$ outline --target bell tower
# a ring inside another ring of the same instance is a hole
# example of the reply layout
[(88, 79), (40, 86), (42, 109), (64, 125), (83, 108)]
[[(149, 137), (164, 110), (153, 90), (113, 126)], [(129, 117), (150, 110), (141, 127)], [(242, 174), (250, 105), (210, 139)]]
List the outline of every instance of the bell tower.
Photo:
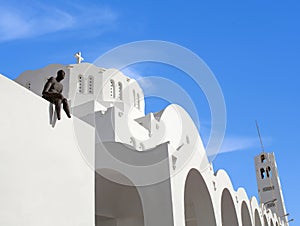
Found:
[(263, 204), (266, 209), (270, 209), (274, 214), (275, 212), (279, 218), (283, 221), (285, 226), (289, 225), (285, 206), (282, 191), (280, 180), (274, 153), (267, 153), (264, 151), (264, 147), (262, 142), (258, 125), (257, 126), (259, 137), (261, 142), (262, 150), (261, 154), (260, 154), (255, 157), (255, 163), (256, 175), (258, 190), (259, 199), (261, 204)]

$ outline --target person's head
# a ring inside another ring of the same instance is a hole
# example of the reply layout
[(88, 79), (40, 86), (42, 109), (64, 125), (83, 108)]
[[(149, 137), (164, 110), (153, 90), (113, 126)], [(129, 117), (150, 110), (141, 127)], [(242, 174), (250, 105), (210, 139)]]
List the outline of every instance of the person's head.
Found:
[(58, 82), (64, 79), (65, 75), (65, 72), (63, 70), (59, 70), (57, 73), (57, 80)]

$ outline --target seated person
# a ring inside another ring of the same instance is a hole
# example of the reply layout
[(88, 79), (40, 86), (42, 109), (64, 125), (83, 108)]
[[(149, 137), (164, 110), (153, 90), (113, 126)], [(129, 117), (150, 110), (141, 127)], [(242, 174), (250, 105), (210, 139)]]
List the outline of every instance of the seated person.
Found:
[(61, 118), (61, 104), (63, 104), (63, 108), (68, 117), (71, 118), (70, 110), (68, 104), (67, 100), (62, 94), (63, 89), (63, 85), (60, 82), (64, 79), (65, 75), (65, 73), (62, 69), (57, 72), (57, 76), (56, 78), (52, 77), (48, 79), (47, 83), (45, 85), (42, 93), (42, 97), (50, 102), (55, 105), (56, 113), (57, 111), (57, 117), (59, 121)]

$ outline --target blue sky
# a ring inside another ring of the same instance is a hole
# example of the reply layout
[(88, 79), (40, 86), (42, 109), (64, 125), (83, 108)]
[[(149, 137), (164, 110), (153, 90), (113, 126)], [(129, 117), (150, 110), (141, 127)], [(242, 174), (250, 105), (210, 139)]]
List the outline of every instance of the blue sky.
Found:
[[(300, 156), (298, 145), (300, 122), (299, 92), (300, 74), (300, 3), (296, 1), (260, 1), (256, 0), (246, 1), (153, 1), (115, 1), (63, 1), (53, 0), (51, 1), (0, 1), (0, 46), (1, 52), (0, 73), (14, 79), (22, 72), (29, 69), (37, 69), (52, 63), (68, 64), (76, 62), (72, 55), (78, 51), (82, 51), (86, 61), (91, 62), (108, 50), (121, 44), (142, 40), (162, 40), (176, 43), (189, 49), (201, 57), (214, 73), (220, 84), (225, 98), (227, 110), (227, 126), (225, 143), (222, 149), (224, 153), (218, 155), (214, 161), (215, 169), (224, 168), (231, 176), (234, 187), (244, 186), (250, 196), (257, 194), (255, 173), (253, 157), (261, 151), (254, 120), (259, 122), (266, 150), (275, 153), (285, 197), (287, 209), (296, 220), (300, 218), (297, 205), (300, 201), (298, 193), (300, 186), (297, 166)], [(184, 87), (194, 101), (198, 111), (202, 127), (200, 131), (203, 136), (207, 136), (210, 118), (208, 105), (201, 90), (194, 89), (191, 81), (179, 71), (166, 66), (147, 64), (133, 68), (141, 76), (157, 74), (170, 78)], [(147, 111), (157, 111), (166, 106), (167, 102), (149, 97)]]

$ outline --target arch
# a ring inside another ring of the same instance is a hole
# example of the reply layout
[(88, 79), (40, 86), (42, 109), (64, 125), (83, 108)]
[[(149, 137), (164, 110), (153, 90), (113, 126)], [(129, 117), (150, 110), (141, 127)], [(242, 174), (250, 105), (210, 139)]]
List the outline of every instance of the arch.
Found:
[(83, 75), (78, 75), (78, 83), (77, 81), (78, 87), (78, 93), (81, 93), (81, 95), (84, 91), (84, 80)]
[(270, 166), (267, 166), (266, 171), (267, 177), (270, 178), (272, 177), (272, 171)]
[(272, 219), (270, 225), (270, 226), (274, 226), (273, 221)]
[(278, 223), (279, 222), (276, 222), (276, 226), (279, 226)]
[(222, 226), (238, 226), (238, 221), (234, 203), (231, 195), (228, 189), (225, 188), (222, 193), (221, 204), (221, 210), (222, 222)]
[(116, 95), (115, 90), (115, 82), (112, 78), (110, 81), (110, 96), (111, 98), (115, 98)]
[(269, 226), (266, 216), (264, 214), (264, 226)]
[(119, 100), (123, 100), (123, 86), (121, 82), (118, 82), (118, 98)]
[[(122, 174), (118, 172), (111, 170), (106, 169), (98, 173), (96, 171), (95, 178), (95, 226), (110, 225), (121, 225), (144, 226), (144, 217), (142, 205), (141, 198), (137, 189), (129, 179)], [(106, 178), (117, 177), (130, 185), (119, 184)]]
[(242, 226), (252, 226), (251, 219), (248, 206), (247, 205), (245, 201), (242, 202), (241, 212), (242, 222)]
[(185, 214), (185, 218), (186, 226), (205, 226), (209, 225), (212, 226), (216, 226), (216, 222), (215, 217), (214, 210), (211, 198), (210, 193), (202, 176), (196, 169), (192, 169), (188, 174), (185, 184), (184, 202)]
[(256, 208), (254, 216), (255, 220), (255, 226), (262, 226), (258, 211)]
[(88, 92), (89, 94), (93, 94), (94, 92), (94, 78), (91, 74), (88, 78)]
[(266, 172), (264, 168), (261, 168), (260, 171), (261, 175), (261, 179), (265, 179), (266, 177)]
[[(231, 180), (229, 176), (225, 170), (221, 169), (220, 169), (215, 172), (215, 173), (217, 180), (217, 181), (221, 181), (223, 182), (218, 184), (222, 185), (219, 188), (220, 191), (219, 192), (223, 192), (224, 190), (225, 189), (233, 191), (232, 181)], [(220, 193), (219, 196), (220, 198), (222, 194)]]

